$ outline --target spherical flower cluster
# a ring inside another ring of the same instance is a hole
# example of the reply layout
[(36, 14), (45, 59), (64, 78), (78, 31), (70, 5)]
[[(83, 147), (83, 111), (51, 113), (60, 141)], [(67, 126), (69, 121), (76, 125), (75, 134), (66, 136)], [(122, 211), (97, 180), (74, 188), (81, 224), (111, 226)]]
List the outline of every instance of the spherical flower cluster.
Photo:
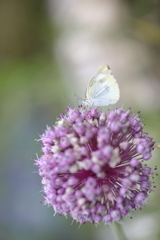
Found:
[(124, 216), (129, 215), (129, 211), (143, 206), (149, 194), (154, 188), (150, 179), (154, 174), (153, 170), (143, 163), (151, 158), (151, 152), (154, 147), (154, 140), (148, 136), (148, 134), (143, 132), (143, 124), (140, 118), (140, 114), (132, 115), (130, 108), (126, 111), (120, 108), (110, 111), (106, 114), (97, 108), (89, 109), (79, 106), (79, 109), (67, 108), (66, 113), (61, 115), (54, 127), (47, 127), (47, 130), (39, 137), (43, 144), (42, 149), (43, 155), (36, 160), (42, 180), (44, 195), (44, 203), (53, 206), (55, 213), (66, 215), (69, 214), (72, 218), (81, 223), (89, 222), (94, 223), (98, 223), (102, 221), (107, 224), (113, 221), (119, 222)]

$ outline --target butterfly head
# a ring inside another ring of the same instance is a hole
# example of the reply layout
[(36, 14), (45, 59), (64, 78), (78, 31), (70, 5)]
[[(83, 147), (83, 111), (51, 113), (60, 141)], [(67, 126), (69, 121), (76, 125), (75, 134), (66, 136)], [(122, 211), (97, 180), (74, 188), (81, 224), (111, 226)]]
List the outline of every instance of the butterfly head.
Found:
[(81, 102), (85, 105), (88, 106), (95, 106), (95, 101), (92, 99), (85, 99)]

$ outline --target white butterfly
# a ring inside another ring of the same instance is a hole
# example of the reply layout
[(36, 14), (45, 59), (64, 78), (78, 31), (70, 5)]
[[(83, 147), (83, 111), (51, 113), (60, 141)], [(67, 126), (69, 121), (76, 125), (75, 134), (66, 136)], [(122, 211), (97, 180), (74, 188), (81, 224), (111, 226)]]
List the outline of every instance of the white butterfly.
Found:
[(110, 70), (109, 66), (105, 65), (100, 67), (99, 68), (97, 72), (96, 72), (90, 81), (87, 87), (85, 98), (82, 102), (83, 102), (83, 104), (90, 106), (105, 106), (116, 103), (119, 99), (120, 95), (120, 92), (117, 81), (116, 80), (112, 74), (111, 70)]

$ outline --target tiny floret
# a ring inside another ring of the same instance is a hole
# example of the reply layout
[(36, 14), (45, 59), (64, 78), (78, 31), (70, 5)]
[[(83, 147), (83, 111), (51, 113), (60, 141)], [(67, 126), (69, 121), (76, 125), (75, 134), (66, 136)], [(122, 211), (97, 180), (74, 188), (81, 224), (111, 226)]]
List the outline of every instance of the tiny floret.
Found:
[(104, 113), (98, 108), (89, 109), (81, 106), (77, 109), (73, 109), (69, 106), (66, 110), (66, 113), (61, 115), (56, 124), (51, 127), (47, 127), (46, 131), (39, 137), (42, 143), (42, 156), (38, 158), (35, 162), (39, 169), (39, 173), (42, 178), (42, 182), (44, 195), (44, 203), (53, 207), (55, 212), (61, 215), (65, 215), (69, 214), (73, 219), (82, 224), (88, 221), (96, 224), (102, 221), (107, 225), (114, 221), (118, 222), (125, 216), (130, 214), (130, 210), (135, 210), (142, 207), (146, 202), (149, 194), (154, 188), (151, 178), (155, 175), (154, 170), (147, 166), (146, 162), (151, 158), (155, 142), (147, 134), (143, 132), (143, 124), (140, 118), (140, 114), (135, 115), (131, 113), (130, 108), (126, 111), (120, 108)]

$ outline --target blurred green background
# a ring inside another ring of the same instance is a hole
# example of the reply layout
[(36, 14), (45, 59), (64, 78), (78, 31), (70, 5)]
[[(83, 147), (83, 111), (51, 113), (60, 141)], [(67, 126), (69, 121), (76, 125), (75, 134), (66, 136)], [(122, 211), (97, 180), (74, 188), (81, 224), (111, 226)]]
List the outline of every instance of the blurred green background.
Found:
[[(105, 240), (115, 239), (110, 227), (101, 224), (97, 227), (91, 224), (86, 224), (78, 228), (78, 224), (71, 225), (72, 219), (58, 216), (53, 217), (53, 209), (39, 204), (42, 199), (41, 192), (41, 180), (30, 158), (36, 158), (36, 154), (41, 155), (40, 148), (34, 141), (46, 126), (54, 123), (57, 117), (70, 103), (73, 108), (77, 106), (76, 99), (71, 97), (74, 92), (83, 98), (87, 83), (92, 75), (100, 65), (109, 64), (120, 86), (121, 94), (121, 100), (115, 105), (120, 108), (123, 103), (125, 108), (131, 107), (135, 113), (140, 110), (145, 123), (145, 131), (150, 133), (156, 142), (160, 142), (160, 133), (159, 129), (160, 121), (160, 2), (156, 0), (116, 0), (112, 1), (106, 0), (58, 0), (22, 0), (0, 0), (0, 116), (1, 120), (0, 129), (1, 135), (0, 156), (0, 240), (60, 240), (64, 239), (77, 240), (82, 239)], [(128, 239), (160, 240), (160, 231), (159, 227), (160, 217), (160, 209), (159, 200), (160, 196), (159, 177), (155, 177), (157, 189), (151, 195), (144, 209), (133, 213), (133, 220), (127, 219), (123, 220), (123, 227)], [(153, 157), (148, 164), (152, 167), (157, 165), (159, 173), (159, 162), (160, 150), (155, 149)]]

